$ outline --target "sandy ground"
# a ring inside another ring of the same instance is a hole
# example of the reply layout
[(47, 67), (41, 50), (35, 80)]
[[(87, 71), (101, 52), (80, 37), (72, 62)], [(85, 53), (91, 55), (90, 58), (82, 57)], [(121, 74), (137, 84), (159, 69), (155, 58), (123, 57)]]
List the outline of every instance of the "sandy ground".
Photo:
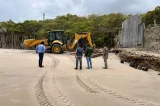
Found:
[(100, 85), (105, 87), (103, 88), (106, 88), (124, 96), (126, 96), (133, 99), (140, 100), (151, 103), (160, 104), (160, 92), (158, 91), (156, 91), (160, 88), (159, 81), (160, 83), (160, 78), (157, 74), (159, 73), (150, 69), (148, 72), (146, 72), (136, 69), (129, 67), (129, 64), (125, 63), (126, 64), (122, 64), (119, 62), (119, 58), (113, 54), (110, 54), (108, 61), (108, 63), (109, 69), (105, 70), (100, 69), (103, 65), (98, 63), (101, 63), (101, 58), (93, 59), (94, 69), (92, 70), (87, 70), (82, 72), (83, 75), (88, 77), (99, 84)]
[[(37, 64), (38, 56), (32, 51), (8, 50), (2, 50), (1, 48), (0, 53), (0, 106), (39, 106), (38, 102), (43, 106), (80, 106), (142, 106), (160, 106), (160, 92), (158, 91), (160, 87), (160, 78), (157, 74), (158, 72), (151, 70), (147, 72), (131, 68), (127, 63), (123, 64), (120, 63), (118, 57), (113, 54), (109, 54), (108, 65), (109, 69), (102, 69), (104, 64), (102, 58), (103, 57), (92, 58), (93, 65), (93, 69), (86, 69), (86, 61), (83, 57), (83, 70), (74, 70), (75, 64), (75, 57), (67, 53), (59, 55), (46, 53), (44, 59), (44, 68), (39, 68)], [(38, 94), (41, 95), (36, 98), (36, 92), (35, 87), (39, 80)]]
[[(61, 61), (58, 68), (56, 73), (57, 77), (57, 81), (61, 90), (62, 91), (75, 103), (80, 106), (107, 106), (105, 105), (112, 106), (124, 106), (147, 105), (145, 106), (155, 105), (159, 106), (160, 102), (160, 92), (156, 91), (160, 88), (159, 81), (160, 83), (160, 78), (157, 74), (159, 73), (152, 70), (147, 71), (149, 72), (140, 71), (130, 67), (127, 63), (123, 64), (121, 64), (118, 57), (113, 54), (110, 54), (108, 61), (108, 65), (109, 69), (106, 70), (101, 68), (104, 66), (102, 57), (100, 57), (92, 59), (93, 65), (93, 69), (86, 69), (86, 61), (84, 57), (83, 60), (83, 70), (79, 71), (81, 70), (75, 71), (73, 68), (75, 67), (74, 56), (70, 56), (69, 55), (70, 59), (65, 56), (54, 56), (61, 60), (61, 59), (64, 61)], [(83, 87), (78, 83), (77, 82), (75, 76), (79, 75), (77, 76), (79, 76), (83, 83), (87, 85), (87, 87)], [(95, 93), (85, 92), (88, 86), (90, 88), (96, 89), (99, 93)], [(94, 82), (100, 86), (99, 88), (98, 88), (91, 83), (88, 79)], [(65, 67), (65, 65), (69, 66), (65, 70), (60, 67)], [(104, 90), (105, 89), (109, 91), (105, 92), (100, 88), (102, 86)], [(123, 97), (121, 98), (117, 98), (117, 94), (121, 96)], [(72, 60), (72, 64), (68, 61)], [(110, 90), (112, 93), (114, 94), (110, 94)], [(129, 97), (129, 100), (125, 99)]]
[(35, 92), (35, 87), (40, 77), (41, 76), (48, 70), (51, 63), (51, 59), (47, 57), (44, 57), (44, 65), (47, 66), (42, 69), (41, 70), (38, 66), (38, 55), (33, 52), (29, 51), (12, 50), (6, 49), (0, 49), (0, 106), (39, 106), (39, 104), (37, 101), (36, 95)]

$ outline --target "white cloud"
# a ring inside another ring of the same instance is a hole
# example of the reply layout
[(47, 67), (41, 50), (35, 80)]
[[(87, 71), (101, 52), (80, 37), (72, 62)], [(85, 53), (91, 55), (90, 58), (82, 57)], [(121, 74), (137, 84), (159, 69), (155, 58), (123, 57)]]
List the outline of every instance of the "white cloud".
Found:
[[(42, 15), (44, 13), (46, 13), (46, 18), (52, 18), (48, 16), (56, 17), (57, 15), (61, 15), (69, 13), (80, 15), (85, 15), (94, 13), (99, 14), (108, 14), (114, 12), (121, 12), (127, 14), (145, 13), (146, 12), (150, 10), (153, 10), (156, 6), (160, 5), (160, 1), (158, 0), (113, 0), (0, 0), (0, 11), (1, 15), (0, 17), (0, 21), (6, 21), (10, 19), (11, 19), (16, 22), (23, 21), (31, 18), (36, 19), (42, 19)], [(41, 14), (41, 17), (37, 18), (34, 18), (35, 17), (40, 16)]]

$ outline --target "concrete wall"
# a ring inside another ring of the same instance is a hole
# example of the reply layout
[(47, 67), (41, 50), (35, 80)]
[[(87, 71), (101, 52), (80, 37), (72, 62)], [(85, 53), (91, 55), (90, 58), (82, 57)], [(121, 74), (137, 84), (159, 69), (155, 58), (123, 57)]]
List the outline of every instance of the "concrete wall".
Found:
[(128, 48), (132, 47), (136, 47), (140, 46), (143, 47), (143, 41), (144, 35), (143, 37), (144, 33), (143, 34), (144, 30), (144, 24), (141, 23), (141, 17), (137, 15), (133, 15), (135, 16), (132, 16), (126, 20), (122, 23), (122, 30), (120, 32), (120, 47)]

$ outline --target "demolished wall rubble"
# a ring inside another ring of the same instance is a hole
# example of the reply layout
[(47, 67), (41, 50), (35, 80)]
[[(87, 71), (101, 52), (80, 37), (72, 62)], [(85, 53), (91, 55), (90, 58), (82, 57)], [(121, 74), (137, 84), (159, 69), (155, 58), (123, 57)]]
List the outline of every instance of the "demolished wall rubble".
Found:
[(146, 28), (144, 32), (144, 48), (146, 48), (148, 50), (156, 51), (160, 51), (160, 26), (155, 27), (151, 26), (150, 26)]

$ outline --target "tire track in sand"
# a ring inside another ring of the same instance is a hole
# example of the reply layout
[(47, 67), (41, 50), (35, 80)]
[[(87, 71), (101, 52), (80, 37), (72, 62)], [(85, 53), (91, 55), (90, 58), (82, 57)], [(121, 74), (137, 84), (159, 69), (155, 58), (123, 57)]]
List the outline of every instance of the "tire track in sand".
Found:
[(63, 94), (59, 89), (56, 83), (55, 73), (56, 71), (56, 67), (58, 66), (59, 62), (59, 60), (54, 57), (50, 55), (46, 55), (51, 58), (52, 58), (52, 64), (49, 71), (44, 74), (39, 80), (35, 88), (36, 89), (36, 93), (37, 99), (40, 105), (43, 106), (77, 106), (73, 103), (65, 96)]
[[(103, 92), (114, 97), (118, 99), (124, 100), (125, 101), (136, 105), (151, 106), (160, 106), (160, 104), (156, 104), (144, 101), (138, 99), (134, 99), (123, 95), (124, 94), (120, 94), (110, 89), (103, 87), (94, 81), (89, 78), (85, 76), (82, 76), (80, 72), (78, 71), (76, 78), (77, 78), (77, 82), (81, 87), (85, 89), (85, 91), (92, 93), (98, 93)], [(72, 60), (72, 62), (76, 63), (75, 62), (75, 59), (72, 59), (74, 58), (68, 55), (65, 55)]]

